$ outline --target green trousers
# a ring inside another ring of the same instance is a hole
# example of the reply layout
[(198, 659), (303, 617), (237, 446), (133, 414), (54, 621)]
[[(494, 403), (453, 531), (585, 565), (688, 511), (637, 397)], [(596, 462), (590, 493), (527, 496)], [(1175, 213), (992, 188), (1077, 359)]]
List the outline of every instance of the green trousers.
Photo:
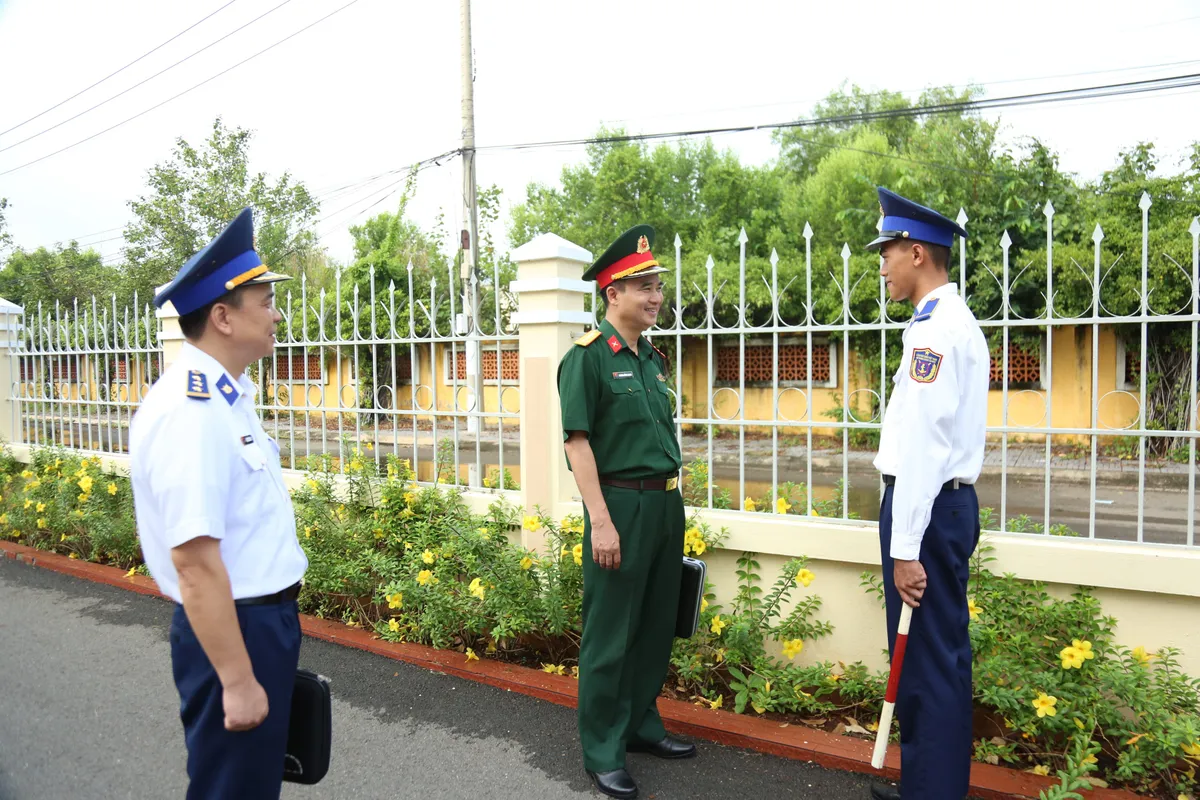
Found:
[(621, 564), (618, 570), (601, 569), (592, 559), (591, 522), (586, 510), (583, 549), (583, 627), (580, 657), (578, 721), (585, 768), (597, 773), (623, 768), (627, 742), (655, 743), (667, 735), (655, 704), (667, 675), (679, 600), (685, 519), (680, 491), (641, 491), (602, 485), (602, 490), (613, 522), (620, 538)]

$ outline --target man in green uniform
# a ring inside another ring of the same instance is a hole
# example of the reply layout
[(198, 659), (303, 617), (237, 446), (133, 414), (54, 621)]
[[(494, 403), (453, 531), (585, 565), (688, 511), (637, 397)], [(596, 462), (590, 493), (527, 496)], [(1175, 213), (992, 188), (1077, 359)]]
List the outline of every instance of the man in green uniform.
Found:
[(637, 786), (625, 768), (625, 752), (647, 752), (662, 758), (694, 757), (696, 746), (668, 737), (655, 703), (666, 677), (679, 601), (685, 519), (678, 478), (683, 461), (675, 429), (666, 358), (641, 335), (655, 324), (663, 301), (661, 267), (651, 253), (655, 234), (652, 227), (639, 224), (619, 237), (582, 277), (596, 281), (607, 310), (601, 326), (576, 341), (559, 365), (558, 378), (566, 455), (585, 505), (583, 628), (580, 658), (578, 719), (585, 768), (601, 792), (617, 798), (637, 797)]

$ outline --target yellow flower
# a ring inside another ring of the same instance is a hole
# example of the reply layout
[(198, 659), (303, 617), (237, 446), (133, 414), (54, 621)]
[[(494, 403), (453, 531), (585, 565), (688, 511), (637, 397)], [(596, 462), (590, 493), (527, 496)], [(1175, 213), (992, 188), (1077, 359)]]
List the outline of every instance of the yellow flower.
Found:
[(374, 448), (372, 443), (371, 442), (367, 442), (365, 446), (366, 450), (369, 452), (373, 451)]
[(542, 663), (542, 671), (550, 674), (565, 675), (565, 665), (557, 665), (549, 663)]
[(467, 648), (465, 653), (467, 662), (480, 660), (476, 654), (472, 648)]
[(811, 515), (815, 517), (820, 517), (821, 515), (818, 510), (814, 507), (812, 510)]
[(526, 556), (520, 561), (520, 566), (522, 570), (528, 570), (532, 567), (533, 563), (532, 559), (528, 556)]
[(576, 565), (580, 567), (583, 563), (583, 546), (581, 543), (575, 545), (572, 549), (572, 554)]
[(27, 479), (33, 477), (33, 473), (30, 470), (26, 470), (21, 472), (21, 477)]
[(405, 493), (403, 497), (405, 504), (409, 506), (413, 505), (416, 499), (416, 494), (410, 491)]
[(540, 520), (537, 516), (529, 515), (525, 515), (523, 522), (523, 528), (531, 532), (535, 532), (541, 529), (542, 526)]
[(702, 614), (707, 608), (709, 604), (706, 598), (705, 599), (702, 596), (700, 610)]
[(728, 623), (721, 619), (720, 615), (716, 615), (712, 621), (710, 628), (711, 632), (715, 634), (720, 635), (725, 627), (727, 627)]
[(310, 490), (315, 491), (319, 491), (320, 487), (319, 483), (315, 480), (311, 478), (307, 480), (307, 485)]
[(720, 709), (723, 705), (723, 695), (718, 697), (714, 700), (709, 700), (705, 699), (709, 706), (713, 710)]
[(974, 620), (978, 618), (983, 610), (982, 607), (977, 605), (973, 597), (968, 599), (968, 610), (970, 619)]
[(79, 486), (85, 494), (90, 492), (94, 482), (90, 476), (84, 476), (78, 483)]
[(1083, 652), (1074, 646), (1069, 646), (1062, 649), (1059, 654), (1061, 661), (1062, 669), (1081, 668), (1085, 657)]
[(417, 579), (418, 585), (425, 586), (433, 582), (437, 582), (430, 570), (422, 570), (418, 574)]
[(362, 462), (359, 458), (355, 458), (351, 460), (349, 467), (353, 471), (359, 471), (362, 467)]
[(33, 504), (33, 500), (29, 499), (27, 499), (24, 504), (24, 508), (26, 509), (30, 508)]
[(1037, 765), (1030, 770), (1033, 774), (1043, 776), (1049, 776), (1049, 767), (1045, 765)]
[(378, 540), (383, 538), (384, 534), (383, 530), (377, 527), (374, 531), (374, 538)]
[(125, 577), (130, 578), (134, 577), (137, 571), (135, 566), (127, 572)]
[[(1146, 652), (1144, 646), (1137, 646), (1131, 653), (1134, 659), (1144, 666), (1149, 663), (1151, 657)], [(7, 520), (0, 518), (0, 523)]]
[(1072, 641), (1072, 646), (1080, 652), (1082, 659), (1087, 660), (1092, 660), (1095, 656), (1093, 651), (1091, 642), (1086, 640), (1079, 640), (1077, 639)]
[(1058, 713), (1055, 707), (1057, 703), (1057, 697), (1047, 695), (1039, 692), (1039, 696), (1034, 700), (1032, 704), (1037, 711), (1038, 718), (1049, 716), (1054, 716)]
[(692, 542), (692, 548), (695, 555), (703, 555), (707, 546), (704, 540), (698, 538)]
[(1094, 764), (1098, 763), (1098, 760), (1094, 754), (1090, 754), (1083, 759), (1081, 763), (1086, 764)]
[(60, 537), (60, 542), (65, 541), (67, 538), (67, 534), (63, 533)]
[(476, 577), (471, 582), (469, 586), (469, 592), (480, 600), (483, 600), (485, 596), (485, 591), (478, 577)]
[(82, 503), (87, 501), (89, 499), (90, 495), (86, 493), (81, 493), (78, 497), (78, 501)]
[(803, 568), (797, 572), (795, 579), (798, 584), (803, 584), (806, 588), (815, 578), (815, 574), (806, 568)]
[(1200, 755), (1200, 743), (1192, 742), (1187, 744), (1182, 745), (1181, 748), (1185, 754), (1195, 757)]
[(427, 548), (422, 555), (422, 560), (425, 564), (429, 565), (434, 563), (436, 556)]
[(755, 501), (751, 497), (747, 496), (744, 501), (744, 510), (748, 512), (752, 512), (758, 510)]
[(73, 552), (69, 554), (69, 558), (72, 559), (77, 559), (78, 557), (79, 556), (75, 553)]
[(403, 594), (399, 592), (387, 595), (386, 598), (389, 608), (394, 609), (402, 608)]
[(560, 552), (560, 558), (564, 558), (569, 555), (570, 552), (567, 547), (563, 546)]
[(43, 513), (46, 507), (45, 503), (39, 502), (36, 507), (36, 511), (39, 513)]
[(36, 525), (38, 529), (43, 529), (47, 526), (46, 522), (44, 518), (38, 518), (36, 521)]
[(776, 514), (787, 514), (792, 507), (785, 497), (779, 497), (776, 501)]
[(107, 490), (110, 495), (116, 495), (118, 490), (116, 483), (109, 483), (107, 489)]
[(715, 650), (715, 659), (717, 663), (722, 663), (724, 659), (726, 652), (726, 648), (719, 648)]
[(0, 524), (8, 524), (8, 520), (7, 513), (2, 513), (4, 514), (0, 514)]
[(790, 660), (800, 653), (804, 646), (803, 640), (797, 638), (783, 642), (783, 654)]
[(400, 626), (397, 620), (393, 618), (388, 621), (388, 627), (391, 632), (399, 632)]

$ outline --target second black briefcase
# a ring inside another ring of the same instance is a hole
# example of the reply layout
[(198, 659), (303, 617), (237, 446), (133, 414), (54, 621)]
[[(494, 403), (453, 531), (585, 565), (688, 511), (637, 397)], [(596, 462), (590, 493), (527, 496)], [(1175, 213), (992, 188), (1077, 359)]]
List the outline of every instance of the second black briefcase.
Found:
[(292, 701), (288, 741), (284, 761), (284, 781), (309, 785), (318, 783), (327, 773), (330, 761), (332, 728), (330, 682), (327, 678), (305, 669), (297, 669)]

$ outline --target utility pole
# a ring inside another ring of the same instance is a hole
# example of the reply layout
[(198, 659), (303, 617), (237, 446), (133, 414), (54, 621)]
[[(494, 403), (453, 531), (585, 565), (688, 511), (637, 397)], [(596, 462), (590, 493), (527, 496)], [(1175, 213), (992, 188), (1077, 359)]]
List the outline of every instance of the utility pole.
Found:
[[(470, 16), (470, 0), (460, 0), (461, 6), (462, 134), (464, 228), (461, 234), (462, 262), (461, 272), (463, 295), (464, 324), (460, 330), (468, 336), (466, 344), (467, 385), (474, 401), (474, 412), (481, 412), (483, 407), (481, 352), (479, 337), (479, 302), (477, 196), (473, 87), (474, 72)], [(468, 416), (467, 430), (478, 437), (481, 433), (481, 415)], [(470, 486), (479, 486), (478, 466), (472, 462), (469, 479)]]

